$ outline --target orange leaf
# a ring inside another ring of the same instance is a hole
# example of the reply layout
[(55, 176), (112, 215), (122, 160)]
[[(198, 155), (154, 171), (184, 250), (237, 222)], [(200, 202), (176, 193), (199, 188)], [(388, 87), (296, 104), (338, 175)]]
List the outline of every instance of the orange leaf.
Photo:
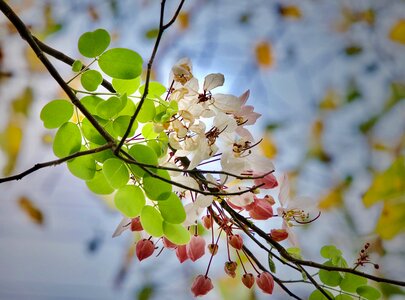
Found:
[(299, 7), (292, 5), (280, 5), (278, 9), (279, 14), (283, 17), (286, 18), (297, 20), (302, 18), (302, 13)]
[(19, 206), (24, 213), (29, 217), (31, 221), (40, 225), (42, 225), (44, 221), (44, 219), (43, 214), (39, 208), (37, 208), (35, 204), (29, 199), (25, 197), (21, 197), (18, 201)]
[(178, 16), (178, 23), (181, 30), (185, 30), (189, 28), (189, 13), (187, 12), (180, 12)]
[(259, 145), (263, 153), (266, 157), (271, 159), (275, 157), (277, 153), (277, 147), (270, 135), (266, 135), (263, 139)]
[(274, 57), (273, 57), (271, 44), (265, 41), (261, 42), (259, 42), (256, 46), (255, 52), (256, 54), (256, 58), (257, 62), (261, 67), (268, 68), (272, 66), (274, 62)]

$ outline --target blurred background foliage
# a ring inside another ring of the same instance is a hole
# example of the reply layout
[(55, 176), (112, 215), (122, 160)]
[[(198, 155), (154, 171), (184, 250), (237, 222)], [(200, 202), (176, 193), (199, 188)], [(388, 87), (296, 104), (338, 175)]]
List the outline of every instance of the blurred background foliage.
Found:
[[(177, 21), (164, 35), (153, 70), (153, 78), (166, 84), (171, 65), (184, 56), (190, 57), (194, 65), (194, 75), (200, 78), (211, 72), (222, 72), (226, 79), (223, 91), (239, 95), (247, 89), (251, 91), (250, 103), (263, 115), (253, 131), (257, 139), (263, 138), (260, 147), (266, 156), (274, 159), (278, 176), (285, 172), (290, 176), (295, 194), (312, 196), (318, 202), (322, 213), (321, 219), (298, 231), (304, 256), (319, 260), (319, 250), (322, 245), (332, 243), (344, 249), (349, 261), (354, 261), (358, 251), (366, 241), (372, 244), (372, 260), (381, 265), (377, 275), (405, 279), (404, 246), (405, 202), (405, 1), (336, 1), (314, 0), (297, 1), (231, 0), (188, 0)], [(173, 260), (173, 253), (144, 263), (134, 261), (133, 237), (111, 240), (110, 236), (120, 216), (113, 211), (110, 198), (99, 199), (65, 171), (65, 166), (38, 171), (19, 182), (1, 184), (0, 189), (0, 299), (171, 299), (174, 294), (180, 299), (192, 298), (188, 288), (193, 273), (204, 267), (197, 264), (184, 269)], [(4, 16), (0, 16), (0, 166), (3, 177), (22, 171), (35, 163), (53, 159), (51, 145), (54, 132), (43, 129), (38, 112), (47, 101), (64, 96), (30, 49), (24, 43)], [(127, 47), (138, 51), (146, 61), (151, 52), (157, 31), (159, 0), (64, 1), (60, 0), (13, 0), (8, 2), (29, 26), (36, 37), (72, 57), (80, 59), (76, 46), (80, 33), (102, 27), (112, 32), (114, 46)], [(240, 288), (240, 281), (223, 277), (220, 265), (216, 276), (218, 289), (212, 299), (256, 299), (260, 294)], [(382, 286), (385, 299), (401, 299), (405, 293), (402, 289)], [(54, 60), (64, 78), (72, 77), (70, 68)], [(167, 16), (175, 10), (178, 1), (168, 1)], [(280, 291), (273, 299), (284, 299)]]

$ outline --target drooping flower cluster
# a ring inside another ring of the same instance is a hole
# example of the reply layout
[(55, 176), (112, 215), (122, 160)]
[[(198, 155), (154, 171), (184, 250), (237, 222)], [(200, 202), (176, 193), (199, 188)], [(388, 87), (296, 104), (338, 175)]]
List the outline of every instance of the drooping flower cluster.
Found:
[[(271, 161), (262, 155), (256, 147), (259, 143), (245, 126), (254, 124), (260, 116), (251, 105), (245, 105), (249, 97), (249, 90), (238, 97), (233, 95), (213, 92), (224, 83), (224, 76), (220, 74), (210, 74), (206, 76), (202, 85), (193, 75), (191, 63), (188, 59), (182, 59), (172, 69), (166, 101), (177, 103), (178, 110), (163, 122), (153, 124), (158, 131), (163, 132), (168, 136), (169, 153), (159, 160), (162, 166), (184, 170), (185, 177), (174, 171), (170, 174), (178, 186), (172, 188), (181, 200), (186, 217), (182, 225), (191, 232), (191, 239), (185, 244), (175, 244), (165, 235), (154, 242), (151, 237), (143, 236), (136, 244), (136, 255), (140, 261), (152, 255), (161, 239), (163, 249), (172, 249), (181, 264), (187, 260), (194, 262), (203, 257), (207, 251), (211, 257), (205, 274), (197, 276), (192, 285), (191, 290), (194, 296), (203, 296), (214, 287), (208, 275), (212, 259), (220, 248), (220, 236), (225, 233), (228, 258), (224, 266), (224, 273), (235, 279), (239, 263), (243, 270), (241, 281), (248, 289), (255, 284), (265, 293), (272, 294), (274, 286), (273, 276), (268, 272), (259, 268), (249, 257), (244, 241), (246, 229), (233, 219), (222, 207), (226, 204), (230, 208), (255, 222), (265, 221), (275, 216), (275, 210), (283, 222), (282, 228), (273, 228), (267, 235), (277, 243), (288, 238), (295, 244), (294, 235), (290, 228), (296, 223), (304, 223), (310, 218), (301, 207), (289, 198), (288, 183), (286, 179), (282, 180), (279, 196), (280, 206), (273, 209), (277, 201), (265, 191), (279, 187), (278, 179), (273, 175), (274, 167)], [(144, 235), (142, 220), (138, 217), (123, 219), (113, 236), (121, 234), (126, 229), (140, 232)], [(199, 234), (196, 225), (200, 222), (211, 234), (210, 244)], [(256, 273), (256, 277), (246, 269), (245, 262), (241, 259), (241, 255), (247, 257), (248, 262)], [(202, 166), (208, 163), (214, 164), (220, 171), (205, 171)], [(217, 231), (217, 239), (213, 238)], [(231, 252), (237, 256), (232, 257)]]

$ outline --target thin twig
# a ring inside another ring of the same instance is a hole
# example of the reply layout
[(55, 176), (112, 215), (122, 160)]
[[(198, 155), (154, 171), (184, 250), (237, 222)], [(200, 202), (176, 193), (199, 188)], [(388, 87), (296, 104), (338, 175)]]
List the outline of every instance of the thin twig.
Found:
[(110, 149), (112, 148), (112, 144), (106, 144), (100, 147), (88, 150), (77, 152), (66, 157), (42, 163), (38, 163), (36, 164), (32, 167), (18, 174), (12, 176), (1, 178), (0, 179), (0, 183), (16, 180), (20, 180), (24, 177), (40, 169), (47, 167), (54, 166), (58, 165), (75, 158), (86, 155), (92, 154)]

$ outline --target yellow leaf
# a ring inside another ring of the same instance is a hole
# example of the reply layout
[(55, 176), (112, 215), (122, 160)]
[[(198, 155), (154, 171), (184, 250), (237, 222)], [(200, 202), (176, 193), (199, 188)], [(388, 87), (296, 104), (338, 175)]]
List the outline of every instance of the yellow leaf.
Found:
[(29, 217), (31, 221), (40, 225), (42, 225), (44, 221), (43, 213), (42, 213), (40, 209), (36, 207), (36, 206), (31, 200), (26, 197), (21, 197), (18, 201), (19, 206), (24, 213)]
[(319, 209), (324, 210), (332, 209), (332, 208), (336, 207), (340, 207), (342, 205), (343, 201), (342, 189), (340, 188), (334, 188), (327, 194), (321, 199), (318, 205)]
[(326, 92), (326, 93), (323, 98), (319, 104), (319, 108), (322, 109), (328, 110), (332, 110), (337, 108), (339, 103), (341, 102), (339, 94), (333, 89), (328, 89)]
[(271, 67), (273, 65), (274, 61), (274, 57), (273, 57), (271, 44), (265, 41), (261, 42), (259, 42), (256, 46), (255, 50), (257, 63), (262, 67), (267, 68)]
[(405, 19), (400, 19), (394, 24), (389, 33), (389, 37), (392, 41), (405, 45)]
[(221, 299), (246, 300), (253, 299), (255, 299), (253, 290), (251, 289), (247, 289), (242, 283), (240, 279), (241, 276), (238, 273), (235, 278), (232, 278), (228, 276), (223, 277), (218, 280), (219, 288), (222, 297)]
[(275, 157), (277, 153), (277, 147), (273, 140), (269, 134), (267, 134), (263, 139), (259, 145), (263, 153), (266, 157), (271, 159)]
[(405, 195), (405, 157), (403, 156), (396, 159), (388, 169), (379, 174), (375, 175), (374, 179), (370, 187), (363, 197), (363, 202), (366, 207), (369, 207), (375, 203), (379, 201), (387, 201), (392, 199), (394, 200)]
[(29, 69), (32, 72), (46, 72), (46, 69), (35, 53), (31, 48), (27, 47), (26, 50), (25, 54)]
[(302, 18), (302, 13), (300, 8), (296, 6), (292, 5), (279, 5), (278, 9), (279, 13), (282, 17), (291, 19), (298, 20)]
[(20, 148), (23, 133), (21, 128), (17, 122), (14, 120), (9, 122), (6, 126), (5, 130), (1, 134), (0, 146), (4, 151), (8, 157), (8, 161), (3, 170), (3, 174), (7, 176), (11, 174), (14, 169)]
[(376, 233), (380, 235), (384, 239), (391, 239), (400, 233), (405, 231), (405, 194), (396, 201), (385, 202), (381, 215), (376, 226)]
[(180, 12), (178, 16), (178, 23), (181, 30), (185, 30), (189, 28), (189, 13), (187, 12)]

